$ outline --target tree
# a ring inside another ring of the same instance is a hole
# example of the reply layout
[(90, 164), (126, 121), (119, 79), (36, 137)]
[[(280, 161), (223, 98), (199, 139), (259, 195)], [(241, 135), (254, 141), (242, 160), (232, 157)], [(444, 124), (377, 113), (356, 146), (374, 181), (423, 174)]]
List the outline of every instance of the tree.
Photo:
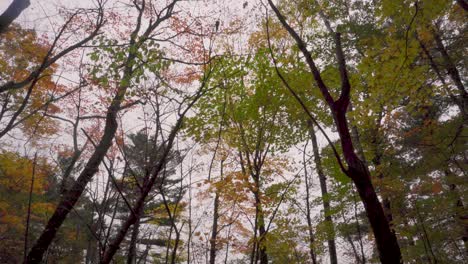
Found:
[[(339, 98), (335, 100), (332, 96), (329, 89), (323, 81), (320, 73), (304, 41), (288, 23), (273, 2), (270, 0), (269, 4), (282, 24), (294, 39), (305, 57), (308, 65), (319, 89), (329, 107), (339, 134), (344, 157), (348, 167), (342, 166), (343, 173), (349, 176), (353, 181), (360, 195), (370, 222), (374, 232), (382, 263), (401, 263), (401, 254), (395, 234), (390, 228), (389, 222), (386, 218), (381, 205), (374, 188), (368, 168), (356, 154), (346, 116), (350, 101), (350, 93), (351, 85), (346, 67), (345, 55), (341, 43), (341, 34), (329, 29), (334, 38), (336, 53), (336, 59), (340, 73), (341, 87)], [(338, 161), (341, 163), (341, 158), (337, 156)]]
[[(126, 163), (122, 177), (114, 188), (118, 188), (130, 204), (134, 204), (141, 191), (141, 186), (144, 186), (148, 176), (154, 163), (161, 158), (161, 152), (165, 146), (160, 146), (156, 140), (151, 136), (146, 134), (145, 130), (140, 130), (138, 133), (129, 135), (130, 142), (123, 146), (124, 159)], [(171, 151), (165, 165), (165, 176), (157, 180), (155, 189), (150, 195), (155, 196), (159, 193), (164, 195), (164, 201), (162, 198), (156, 199), (156, 197), (146, 202), (145, 212), (139, 212), (139, 217), (133, 226), (133, 228), (128, 246), (127, 263), (136, 263), (140, 258), (137, 253), (137, 247), (140, 243), (139, 232), (140, 224), (146, 224), (162, 226), (171, 226), (172, 219), (165, 215), (164, 202), (175, 206), (181, 194), (178, 189), (173, 188), (180, 183), (181, 179), (172, 179), (176, 168), (181, 161), (180, 153), (175, 151)], [(125, 216), (128, 209), (126, 203), (119, 211)], [(156, 246), (171, 243), (166, 239), (161, 239)]]
[(159, 17), (156, 21), (148, 25), (147, 29), (139, 39), (136, 39), (140, 30), (145, 3), (143, 2), (141, 7), (136, 4), (136, 7), (139, 12), (135, 27), (129, 41), (129, 48), (126, 52), (126, 57), (124, 60), (124, 66), (117, 90), (107, 110), (104, 132), (92, 155), (88, 161), (80, 175), (68, 192), (65, 193), (56, 210), (50, 219), (44, 231), (35, 244), (28, 255), (28, 263), (36, 263), (41, 261), (43, 255), (50, 244), (58, 229), (62, 224), (68, 214), (81, 195), (85, 187), (97, 171), (99, 166), (112, 143), (117, 127), (117, 113), (120, 109), (127, 90), (135, 73), (135, 64), (137, 57), (138, 50), (144, 42), (148, 40), (153, 30), (162, 22), (170, 17), (174, 6), (176, 2), (173, 2), (168, 5), (163, 16)]

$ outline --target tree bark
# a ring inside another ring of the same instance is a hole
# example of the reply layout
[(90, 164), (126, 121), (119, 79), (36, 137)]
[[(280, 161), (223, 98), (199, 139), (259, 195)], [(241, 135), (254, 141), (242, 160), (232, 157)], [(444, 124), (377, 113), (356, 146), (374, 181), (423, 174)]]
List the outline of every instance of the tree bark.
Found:
[(31, 209), (33, 191), (35, 178), (35, 174), (37, 158), (37, 152), (36, 152), (34, 157), (33, 164), (31, 179), (31, 183), (29, 193), (28, 205), (26, 223), (25, 227), (24, 244), (24, 254), (23, 261), (25, 261), (27, 257), (28, 244), (29, 230), (30, 223)]
[(308, 123), (309, 127), (309, 131), (312, 143), (314, 156), (314, 161), (320, 184), (322, 199), (324, 210), (325, 220), (329, 227), (331, 227), (331, 234), (327, 234), (328, 239), (327, 239), (330, 261), (331, 264), (336, 264), (339, 262), (337, 261), (336, 244), (334, 238), (334, 225), (333, 220), (331, 214), (331, 208), (328, 196), (328, 193), (326, 181), (326, 177), (324, 173), (319, 152), (319, 148), (317, 143), (317, 139), (315, 133), (313, 124), (310, 120)]
[(0, 16), (0, 34), (4, 33), (7, 29), (10, 24), (30, 5), (30, 1), (28, 0), (14, 0), (9, 6)]

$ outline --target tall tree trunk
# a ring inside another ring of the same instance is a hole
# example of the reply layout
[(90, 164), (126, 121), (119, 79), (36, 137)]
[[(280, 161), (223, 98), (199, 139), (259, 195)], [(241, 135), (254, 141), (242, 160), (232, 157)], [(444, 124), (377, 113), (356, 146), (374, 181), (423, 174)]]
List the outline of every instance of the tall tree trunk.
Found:
[(339, 262), (337, 261), (336, 244), (334, 238), (335, 233), (333, 220), (331, 214), (331, 208), (328, 196), (328, 193), (326, 181), (326, 177), (324, 173), (319, 152), (319, 148), (318, 146), (314, 128), (312, 121), (309, 120), (308, 123), (309, 127), (309, 131), (312, 143), (313, 150), (314, 156), (314, 161), (320, 184), (322, 199), (324, 210), (325, 220), (327, 224), (331, 229), (331, 233), (327, 234), (327, 239), (330, 261), (331, 264), (336, 264)]
[(364, 205), (366, 213), (374, 233), (378, 250), (380, 254), (380, 259), (382, 263), (401, 263), (401, 252), (394, 231), (391, 230), (390, 225), (375, 191), (374, 187), (371, 181), (371, 176), (368, 169), (362, 161), (357, 156), (354, 149), (346, 118), (346, 114), (344, 106), (338, 105), (334, 110), (334, 117), (341, 140), (343, 150), (343, 154), (348, 165), (346, 173), (353, 181)]
[(354, 217), (356, 221), (356, 230), (358, 235), (358, 239), (360, 248), (361, 256), (361, 263), (364, 264), (366, 263), (366, 256), (364, 250), (363, 235), (362, 237), (361, 227), (358, 215), (357, 205), (357, 201), (354, 190), (353, 191)]
[[(98, 241), (92, 236), (88, 237), (86, 253), (85, 260), (85, 264), (93, 264), (97, 263), (99, 259), (98, 248), (99, 248)], [(95, 229), (95, 227), (94, 229), (95, 224), (92, 224), (91, 226), (92, 228), (93, 233)]]
[[(354, 244), (353, 240), (351, 236), (351, 235), (346, 233), (345, 235), (344, 235), (346, 239), (350, 245), (352, 250), (353, 250), (354, 258), (355, 256), (356, 263), (362, 263), (361, 257), (360, 257), (356, 247)], [(344, 212), (343, 213), (342, 209), (340, 213), (343, 219), (343, 222), (346, 223), (350, 220), (346, 219)]]
[(33, 165), (31, 179), (31, 183), (29, 193), (28, 205), (26, 222), (25, 227), (24, 244), (23, 261), (26, 261), (27, 256), (29, 231), (30, 222), (31, 210), (32, 198), (34, 185), (37, 156), (37, 151), (34, 156)]

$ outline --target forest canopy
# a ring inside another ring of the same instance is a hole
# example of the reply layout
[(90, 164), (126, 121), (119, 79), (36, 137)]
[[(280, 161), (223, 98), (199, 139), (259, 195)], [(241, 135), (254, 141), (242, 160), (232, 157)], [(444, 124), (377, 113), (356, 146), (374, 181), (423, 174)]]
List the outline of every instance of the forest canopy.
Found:
[(103, 263), (201, 263), (248, 264), (316, 263), (468, 263), (468, 138), (467, 48), (468, 38), (468, 2), (464, 0), (256, 0), (240, 2), (225, 0), (92, 0), (78, 1), (10, 0), (0, 5), (0, 263)]

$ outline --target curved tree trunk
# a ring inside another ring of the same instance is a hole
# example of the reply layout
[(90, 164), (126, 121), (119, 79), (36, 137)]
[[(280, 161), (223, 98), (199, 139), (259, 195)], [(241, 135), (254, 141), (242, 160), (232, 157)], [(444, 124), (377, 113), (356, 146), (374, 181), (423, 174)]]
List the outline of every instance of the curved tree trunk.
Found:
[(363, 162), (356, 155), (351, 138), (346, 118), (346, 112), (342, 109), (347, 109), (342, 105), (338, 104), (334, 108), (334, 119), (339, 133), (345, 159), (348, 167), (345, 173), (351, 178), (356, 187), (360, 197), (364, 205), (365, 210), (373, 231), (380, 257), (381, 263), (401, 263), (401, 252), (394, 231), (391, 230), (389, 222), (385, 214), (381, 204), (378, 198), (371, 180), (371, 176), (368, 169)]

